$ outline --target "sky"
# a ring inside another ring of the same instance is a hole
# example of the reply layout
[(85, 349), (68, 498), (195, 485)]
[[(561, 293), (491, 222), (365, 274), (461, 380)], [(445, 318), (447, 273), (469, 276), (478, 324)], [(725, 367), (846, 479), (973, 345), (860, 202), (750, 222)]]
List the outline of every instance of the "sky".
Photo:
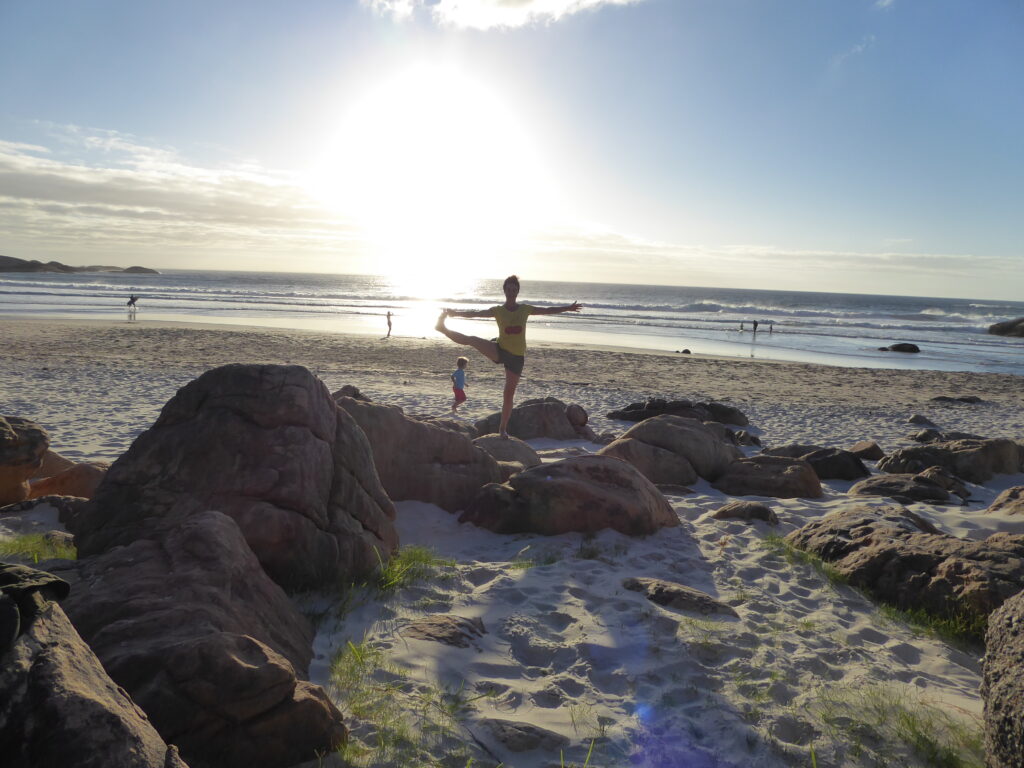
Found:
[(28, 259), (173, 269), (269, 270), (398, 275), (435, 282), (445, 275), (636, 283), (1007, 299), (1024, 297), (1024, 5), (1016, 0), (305, 0), (300, 3), (205, 0), (51, 0), (43, 4), (0, 0), (0, 254)]

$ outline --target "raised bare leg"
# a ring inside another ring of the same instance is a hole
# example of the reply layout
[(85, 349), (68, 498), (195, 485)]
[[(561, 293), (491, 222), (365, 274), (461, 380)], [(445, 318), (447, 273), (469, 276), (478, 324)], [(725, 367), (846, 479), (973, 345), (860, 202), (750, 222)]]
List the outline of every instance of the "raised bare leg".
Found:
[(497, 344), (494, 342), (474, 336), (469, 336), (447, 328), (444, 324), (448, 313), (447, 310), (441, 313), (435, 326), (436, 329), (457, 344), (471, 346), (491, 361), (496, 363), (500, 361)]
[(505, 368), (506, 380), (503, 395), (503, 401), (499, 431), (500, 436), (504, 438), (508, 438), (508, 433), (507, 429), (513, 407), (514, 397), (516, 389), (521, 376)]

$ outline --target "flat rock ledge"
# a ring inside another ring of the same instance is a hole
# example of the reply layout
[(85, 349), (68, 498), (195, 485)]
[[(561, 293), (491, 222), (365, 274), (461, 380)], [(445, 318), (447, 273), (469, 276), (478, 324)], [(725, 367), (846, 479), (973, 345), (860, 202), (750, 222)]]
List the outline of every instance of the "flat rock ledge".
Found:
[(708, 594), (687, 586), (655, 578), (641, 577), (629, 577), (622, 582), (623, 587), (628, 590), (642, 593), (650, 600), (659, 605), (708, 615), (713, 613), (724, 614), (735, 617), (739, 616), (731, 607), (716, 600)]

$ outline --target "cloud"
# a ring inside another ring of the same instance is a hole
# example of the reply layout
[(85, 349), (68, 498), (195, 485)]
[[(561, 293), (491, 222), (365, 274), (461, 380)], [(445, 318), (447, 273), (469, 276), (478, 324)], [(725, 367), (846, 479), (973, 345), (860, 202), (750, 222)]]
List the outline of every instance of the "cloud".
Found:
[(365, 4), (382, 14), (389, 15), (398, 20), (405, 20), (411, 18), (421, 11), (426, 12), (439, 24), (471, 29), (513, 28), (535, 23), (552, 23), (579, 12), (598, 9), (603, 6), (636, 4), (644, 0), (362, 0)]
[(846, 51), (833, 56), (831, 63), (833, 68), (838, 68), (849, 58), (861, 55), (874, 46), (877, 38), (873, 35), (866, 35), (861, 41)]
[(65, 254), (77, 257), (70, 263), (96, 263), (97, 254), (133, 254), (132, 263), (173, 253), (188, 252), (196, 261), (210, 254), (281, 254), (324, 253), (346, 248), (359, 239), (358, 230), (321, 209), (302, 189), (285, 177), (253, 168), (207, 168), (186, 162), (172, 149), (148, 146), (127, 135), (106, 131), (91, 131), (75, 127), (49, 127), (57, 145), (51, 148), (0, 141), (0, 226), (5, 254), (27, 258)]
[(895, 0), (876, 0), (875, 7), (882, 9), (887, 9), (894, 5)]

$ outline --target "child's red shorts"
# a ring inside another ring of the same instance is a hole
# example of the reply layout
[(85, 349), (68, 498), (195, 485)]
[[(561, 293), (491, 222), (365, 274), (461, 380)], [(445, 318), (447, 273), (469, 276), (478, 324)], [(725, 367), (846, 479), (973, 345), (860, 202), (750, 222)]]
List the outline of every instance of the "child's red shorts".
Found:
[(453, 387), (453, 391), (455, 398), (456, 405), (466, 401), (467, 398), (464, 390), (459, 388)]

